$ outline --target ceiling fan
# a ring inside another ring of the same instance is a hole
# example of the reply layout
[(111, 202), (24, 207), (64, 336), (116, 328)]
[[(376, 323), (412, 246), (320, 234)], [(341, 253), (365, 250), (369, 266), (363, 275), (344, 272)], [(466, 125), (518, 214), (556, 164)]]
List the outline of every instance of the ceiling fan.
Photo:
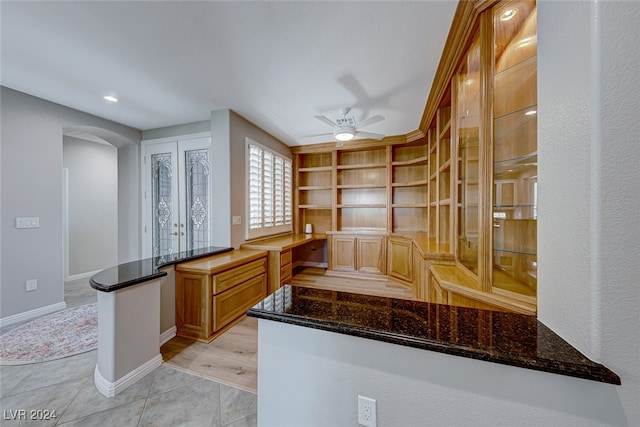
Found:
[(377, 115), (366, 119), (358, 123), (353, 116), (347, 116), (351, 109), (346, 107), (339, 110), (341, 116), (335, 122), (323, 115), (314, 115), (315, 118), (333, 127), (334, 129), (332, 133), (326, 133), (312, 136), (327, 136), (332, 135), (336, 138), (337, 142), (336, 146), (339, 147), (343, 146), (345, 141), (348, 141), (353, 139), (368, 138), (380, 140), (385, 136), (383, 134), (359, 131), (359, 129), (376, 123), (385, 119), (385, 117), (381, 115)]

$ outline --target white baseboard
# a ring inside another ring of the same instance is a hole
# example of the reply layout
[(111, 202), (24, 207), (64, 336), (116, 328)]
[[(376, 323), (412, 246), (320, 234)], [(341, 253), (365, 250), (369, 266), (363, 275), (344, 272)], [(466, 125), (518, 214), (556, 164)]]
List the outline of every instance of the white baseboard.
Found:
[(66, 302), (58, 302), (60, 303), (53, 304), (17, 314), (15, 315), (5, 317), (0, 319), (0, 327), (4, 327), (12, 324), (26, 321), (62, 310), (66, 308)]
[(98, 391), (107, 398), (115, 397), (114, 396), (135, 383), (154, 370), (162, 364), (162, 357), (160, 353), (145, 363), (114, 382), (111, 382), (105, 379), (100, 373), (97, 364), (94, 373), (94, 383)]
[(71, 275), (68, 276), (65, 281), (73, 281), (88, 278), (101, 271), (103, 270), (96, 270), (94, 271), (88, 272)]
[(177, 331), (177, 327), (173, 326), (160, 334), (160, 346), (161, 346), (176, 336)]

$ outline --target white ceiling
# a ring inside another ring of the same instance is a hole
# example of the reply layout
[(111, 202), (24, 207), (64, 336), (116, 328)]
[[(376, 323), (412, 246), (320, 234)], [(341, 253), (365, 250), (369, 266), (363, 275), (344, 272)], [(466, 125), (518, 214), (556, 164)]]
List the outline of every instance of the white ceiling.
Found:
[[(312, 116), (322, 113), (335, 120), (341, 107), (351, 107), (357, 121), (381, 113), (387, 119), (363, 130), (391, 135), (404, 134), (417, 129), (419, 124), (457, 3), (453, 1), (304, 1), (282, 2), (265, 1), (143, 2), (84, 1), (42, 2), (1, 0), (1, 84), (8, 87), (143, 130), (210, 119), (210, 110), (230, 108), (290, 146), (332, 140), (304, 137), (333, 130)], [(108, 93), (116, 94), (120, 102), (111, 105), (101, 98)]]

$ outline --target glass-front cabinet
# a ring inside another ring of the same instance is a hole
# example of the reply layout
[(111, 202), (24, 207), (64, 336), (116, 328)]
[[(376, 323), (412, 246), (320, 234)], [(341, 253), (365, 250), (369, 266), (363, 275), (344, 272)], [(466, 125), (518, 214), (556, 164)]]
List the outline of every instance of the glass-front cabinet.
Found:
[(471, 46), (463, 60), (460, 71), (454, 78), (453, 84), (457, 89), (457, 95), (456, 128), (458, 140), (458, 187), (457, 256), (462, 265), (477, 275), (479, 259), (478, 253), (479, 213), (479, 173), (480, 103), (480, 36), (476, 33)]
[(493, 11), (493, 64), (493, 186), (492, 190), (493, 242), (493, 269), (492, 286), (494, 290), (506, 291), (527, 297), (535, 297), (537, 285), (537, 222), (537, 69), (536, 6), (534, 1), (513, 1), (498, 7)]
[(454, 103), (454, 131), (458, 164), (457, 171), (456, 261), (469, 277), (474, 277), (478, 291), (511, 299), (535, 306), (537, 285), (537, 122), (536, 1), (507, 1), (481, 12), (477, 27), (451, 81)]

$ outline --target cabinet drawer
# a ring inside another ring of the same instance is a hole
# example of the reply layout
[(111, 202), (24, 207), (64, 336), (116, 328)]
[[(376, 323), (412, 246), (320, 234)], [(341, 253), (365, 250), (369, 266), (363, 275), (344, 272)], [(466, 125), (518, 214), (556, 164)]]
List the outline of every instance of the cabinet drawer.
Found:
[(264, 273), (218, 295), (213, 296), (213, 332), (217, 331), (233, 320), (241, 315), (254, 305), (265, 298), (267, 281), (266, 275)]
[(290, 278), (292, 275), (292, 264), (290, 263), (286, 265), (281, 266), (280, 272), (281, 282), (286, 278)]
[(265, 273), (267, 271), (266, 262), (267, 264), (266, 257), (249, 263), (223, 272), (212, 276), (212, 294), (216, 295), (241, 283), (258, 275)]
[(287, 250), (287, 251), (282, 252), (280, 256), (280, 265), (283, 266), (287, 264), (290, 264), (292, 260), (292, 254), (291, 250)]

